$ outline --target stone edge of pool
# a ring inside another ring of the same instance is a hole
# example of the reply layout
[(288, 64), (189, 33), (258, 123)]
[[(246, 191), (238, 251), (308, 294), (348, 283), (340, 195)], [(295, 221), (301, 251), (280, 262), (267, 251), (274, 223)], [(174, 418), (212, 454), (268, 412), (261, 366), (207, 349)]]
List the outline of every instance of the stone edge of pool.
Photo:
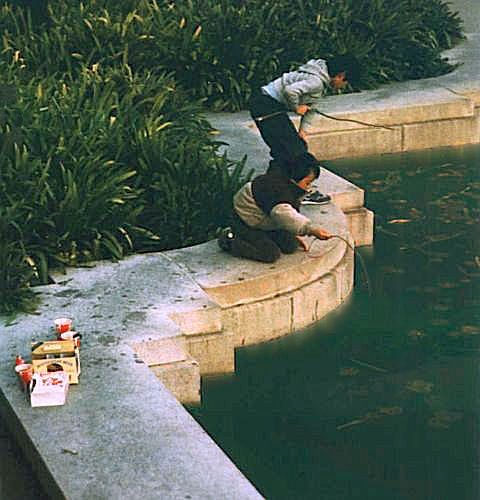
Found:
[[(353, 286), (353, 252), (339, 239), (316, 243), (315, 252), (323, 258), (310, 259), (300, 251), (271, 266), (235, 259), (219, 251), (214, 242), (174, 251), (133, 256), (117, 264), (101, 262), (93, 269), (71, 269), (53, 285), (39, 289), (43, 300), (37, 316), (21, 316), (10, 326), (0, 323), (0, 412), (33, 464), (46, 490), (54, 498), (257, 498), (261, 496), (224, 453), (186, 411), (176, 398), (188, 403), (199, 402), (200, 375), (233, 372), (235, 347), (268, 340), (297, 330), (317, 321), (347, 298)], [(326, 99), (324, 111), (332, 115), (377, 123), (395, 130), (358, 127), (346, 122), (331, 123), (317, 117), (307, 123), (312, 150), (331, 148), (333, 157), (401, 151), (406, 150), (410, 135), (415, 138), (414, 149), (479, 142), (480, 70), (476, 58), (480, 37), (475, 34), (451, 52), (464, 63), (457, 71), (438, 78), (389, 86), (377, 91)], [(28, 354), (30, 339), (49, 337), (53, 317), (70, 314), (83, 335), (81, 384), (71, 387), (66, 406), (31, 409), (20, 390), (11, 367), (16, 353)], [(306, 208), (312, 218), (321, 220), (327, 229), (362, 244), (371, 244), (373, 232), (373, 214), (363, 207), (363, 191), (325, 170), (321, 177), (323, 190), (332, 194), (334, 204)], [(246, 125), (245, 114), (231, 115), (232, 134), (247, 134), (254, 147), (246, 146), (246, 153), (262, 147), (256, 133), (250, 126), (237, 127), (241, 120)], [(342, 145), (334, 154), (333, 144)]]
[[(480, 45), (480, 33), (468, 33), (466, 39), (443, 54), (453, 63), (459, 65), (453, 72), (437, 77), (389, 84), (374, 90), (342, 95), (325, 97), (320, 102), (318, 109), (333, 118), (328, 118), (315, 112), (310, 112), (303, 118), (302, 126), (306, 132), (310, 151), (321, 160), (367, 156), (449, 146), (454, 146), (479, 143), (480, 137)], [(233, 153), (233, 157), (242, 158), (244, 150), (253, 151), (262, 157), (261, 165), (247, 160), (247, 165), (259, 172), (263, 170), (268, 154), (264, 146), (254, 139), (258, 134), (247, 112), (207, 114), (208, 118), (219, 131), (219, 139), (229, 143), (228, 150)], [(292, 119), (299, 127), (300, 118), (292, 114)], [(356, 120), (364, 123), (356, 123), (348, 120)], [(242, 140), (237, 139), (234, 135), (240, 136)]]
[[(444, 54), (453, 62), (462, 64), (454, 71), (440, 77), (397, 83), (367, 92), (337, 96), (325, 100), (320, 110), (338, 120), (328, 118), (316, 113), (310, 113), (304, 121), (304, 127), (308, 134), (309, 149), (323, 159), (363, 156), (402, 152), (431, 148), (474, 144), (480, 141), (480, 37), (479, 33), (468, 34), (466, 40)], [(345, 120), (350, 119), (375, 125), (369, 126)]]

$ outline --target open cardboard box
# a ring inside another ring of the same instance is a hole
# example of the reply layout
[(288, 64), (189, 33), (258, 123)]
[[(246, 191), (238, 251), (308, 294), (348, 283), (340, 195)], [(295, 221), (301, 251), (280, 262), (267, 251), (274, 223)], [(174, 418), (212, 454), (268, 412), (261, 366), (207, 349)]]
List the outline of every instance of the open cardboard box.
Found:
[(78, 384), (78, 378), (81, 372), (80, 365), (80, 357), (79, 350), (75, 345), (75, 340), (61, 340), (59, 341), (41, 341), (32, 343), (32, 359), (33, 371), (40, 374), (53, 373), (59, 371), (63, 371), (67, 373), (69, 377), (69, 384)]

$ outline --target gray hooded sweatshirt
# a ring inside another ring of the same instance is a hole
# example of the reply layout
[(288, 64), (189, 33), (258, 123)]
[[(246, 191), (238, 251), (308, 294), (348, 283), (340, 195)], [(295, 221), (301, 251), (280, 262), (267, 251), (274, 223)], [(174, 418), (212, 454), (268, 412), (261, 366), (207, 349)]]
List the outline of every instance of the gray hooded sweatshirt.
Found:
[(313, 59), (302, 65), (297, 71), (286, 73), (268, 84), (262, 87), (262, 90), (274, 99), (285, 105), (290, 111), (295, 111), (298, 105), (303, 104), (311, 105), (317, 100), (322, 97), (330, 82), (330, 78), (327, 66), (326, 61), (322, 59)]

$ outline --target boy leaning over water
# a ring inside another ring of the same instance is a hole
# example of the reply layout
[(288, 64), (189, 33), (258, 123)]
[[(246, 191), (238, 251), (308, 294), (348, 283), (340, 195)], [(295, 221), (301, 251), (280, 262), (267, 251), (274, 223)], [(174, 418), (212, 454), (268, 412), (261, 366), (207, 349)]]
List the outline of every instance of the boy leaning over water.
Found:
[(290, 110), (302, 116), (308, 112), (313, 104), (321, 98), (329, 87), (335, 90), (343, 89), (349, 84), (357, 85), (360, 73), (359, 61), (353, 55), (347, 54), (334, 57), (327, 61), (322, 59), (312, 59), (302, 65), (295, 71), (285, 73), (278, 78), (254, 91), (249, 103), (250, 114), (255, 122), (265, 143), (269, 146), (272, 159), (282, 162), (289, 162), (307, 151), (304, 131), (298, 132), (287, 114)]
[(308, 218), (299, 212), (301, 200), (305, 196), (314, 180), (318, 178), (320, 170), (317, 160), (307, 152), (295, 159), (286, 168), (273, 161), (266, 173), (258, 176), (243, 186), (234, 196), (234, 210), (232, 226), (221, 231), (217, 242), (221, 248), (235, 256), (270, 263), (276, 261), (282, 253), (294, 253), (300, 244), (306, 251), (306, 245), (301, 236), (311, 235), (324, 240), (332, 237), (329, 232), (316, 225)]

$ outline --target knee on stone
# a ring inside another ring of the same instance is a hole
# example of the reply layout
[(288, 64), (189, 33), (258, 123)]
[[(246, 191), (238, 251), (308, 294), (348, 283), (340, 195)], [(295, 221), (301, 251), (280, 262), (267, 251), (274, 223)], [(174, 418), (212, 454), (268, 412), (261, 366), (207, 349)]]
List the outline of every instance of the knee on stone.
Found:
[(276, 261), (280, 258), (281, 254), (281, 252), (279, 248), (272, 248), (265, 252), (260, 257), (262, 262), (268, 263), (272, 263)]
[(298, 245), (295, 241), (295, 244), (290, 245), (286, 245), (282, 248), (282, 252), (286, 254), (291, 254), (293, 253), (297, 250), (298, 246)]

